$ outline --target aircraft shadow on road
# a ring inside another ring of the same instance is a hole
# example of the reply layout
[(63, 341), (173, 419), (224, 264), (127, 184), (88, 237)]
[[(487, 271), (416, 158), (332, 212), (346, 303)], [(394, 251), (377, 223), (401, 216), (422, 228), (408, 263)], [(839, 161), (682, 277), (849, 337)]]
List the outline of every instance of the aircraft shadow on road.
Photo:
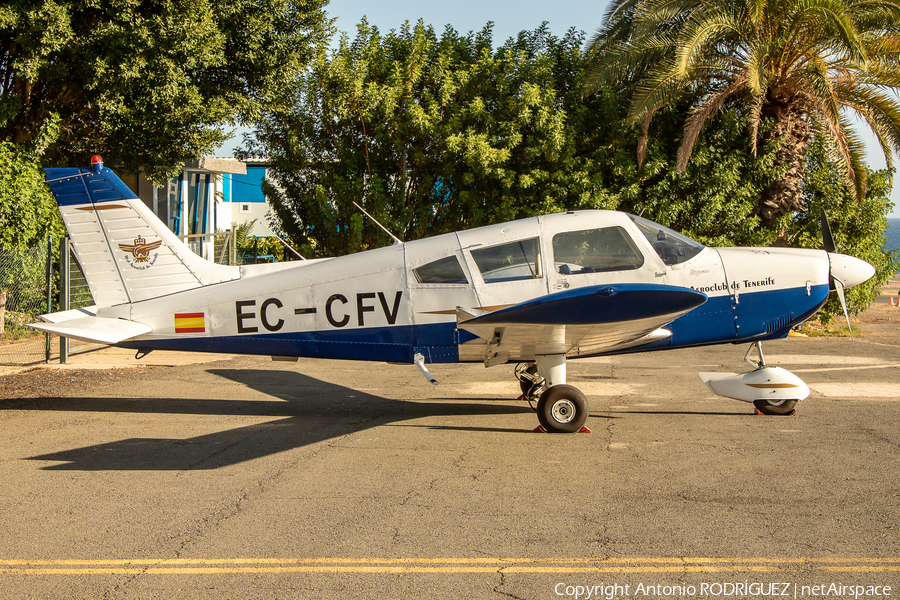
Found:
[(44, 466), (42, 470), (74, 470), (91, 471), (124, 470), (207, 470), (221, 468), (364, 430), (379, 425), (408, 421), (423, 417), (474, 415), (509, 415), (533, 411), (527, 406), (516, 406), (487, 399), (483, 402), (413, 401), (386, 398), (314, 379), (296, 372), (234, 369), (215, 369), (208, 372), (242, 384), (279, 400), (236, 400), (157, 398), (43, 398), (17, 403), (17, 410), (38, 410), (241, 417), (284, 417), (279, 419), (247, 425), (188, 438), (131, 438), (30, 457), (29, 460), (60, 461), (64, 463)]

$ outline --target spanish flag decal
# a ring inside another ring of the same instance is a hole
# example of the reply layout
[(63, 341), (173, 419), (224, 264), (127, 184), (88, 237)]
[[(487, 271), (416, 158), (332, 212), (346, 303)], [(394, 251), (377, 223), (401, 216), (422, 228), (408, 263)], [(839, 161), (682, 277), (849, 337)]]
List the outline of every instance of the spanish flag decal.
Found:
[(201, 333), (205, 332), (205, 317), (202, 311), (197, 313), (176, 313), (174, 317), (175, 333)]

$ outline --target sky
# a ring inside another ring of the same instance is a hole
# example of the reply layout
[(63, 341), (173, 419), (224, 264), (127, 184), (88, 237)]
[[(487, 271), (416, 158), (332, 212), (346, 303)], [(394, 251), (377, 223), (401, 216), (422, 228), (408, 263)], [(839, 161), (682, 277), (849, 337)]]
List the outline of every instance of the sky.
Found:
[[(589, 39), (602, 22), (607, 4), (607, 0), (598, 0), (593, 2), (564, 0), (553, 2), (533, 0), (455, 0), (439, 2), (428, 2), (408, 0), (390, 0), (378, 2), (355, 0), (331, 0), (325, 10), (329, 16), (337, 19), (336, 26), (339, 31), (346, 31), (351, 38), (355, 35), (357, 25), (364, 15), (370, 24), (385, 32), (399, 27), (407, 20), (414, 24), (419, 18), (433, 26), (438, 35), (448, 23), (462, 34), (472, 31), (480, 31), (488, 21), (493, 21), (494, 44), (500, 46), (507, 38), (516, 36), (521, 30), (533, 30), (546, 21), (554, 34), (561, 37), (571, 26), (584, 31)], [(868, 139), (870, 167), (878, 169), (885, 166), (884, 158), (872, 135), (861, 128), (860, 132)], [(897, 179), (892, 196), (894, 207), (892, 218), (900, 218), (900, 178)], [(230, 155), (236, 142), (224, 144), (218, 152)]]

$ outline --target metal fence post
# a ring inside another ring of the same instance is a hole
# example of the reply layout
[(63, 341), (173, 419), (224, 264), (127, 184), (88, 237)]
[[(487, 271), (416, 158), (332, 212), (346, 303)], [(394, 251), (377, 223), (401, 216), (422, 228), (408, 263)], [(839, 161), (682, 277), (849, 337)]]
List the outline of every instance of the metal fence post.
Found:
[[(52, 235), (48, 234), (46, 250), (47, 251), (46, 270), (47, 304), (47, 313), (52, 312)], [(45, 333), (45, 362), (49, 363), (51, 355), (50, 333)]]
[[(60, 292), (59, 307), (61, 311), (69, 310), (70, 301), (70, 273), (69, 264), (70, 242), (69, 237), (65, 237), (61, 240), (60, 249)], [(69, 345), (68, 337), (60, 336), (59, 359), (60, 364), (67, 364)]]

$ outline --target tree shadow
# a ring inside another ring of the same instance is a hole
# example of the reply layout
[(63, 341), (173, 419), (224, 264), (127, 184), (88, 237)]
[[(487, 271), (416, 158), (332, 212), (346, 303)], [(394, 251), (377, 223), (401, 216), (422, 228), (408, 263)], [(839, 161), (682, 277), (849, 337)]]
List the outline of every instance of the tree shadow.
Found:
[(25, 404), (18, 403), (17, 409), (86, 412), (103, 412), (213, 416), (248, 418), (282, 417), (184, 439), (160, 438), (132, 438), (31, 457), (28, 460), (63, 461), (63, 464), (43, 466), (43, 470), (107, 471), (112, 470), (208, 470), (224, 467), (350, 434), (380, 425), (436, 416), (487, 415), (505, 415), (532, 412), (530, 408), (487, 400), (477, 403), (458, 401), (412, 401), (392, 399), (321, 381), (293, 371), (241, 369), (212, 369), (207, 372), (245, 385), (275, 400), (253, 400), (157, 398), (37, 398)]

